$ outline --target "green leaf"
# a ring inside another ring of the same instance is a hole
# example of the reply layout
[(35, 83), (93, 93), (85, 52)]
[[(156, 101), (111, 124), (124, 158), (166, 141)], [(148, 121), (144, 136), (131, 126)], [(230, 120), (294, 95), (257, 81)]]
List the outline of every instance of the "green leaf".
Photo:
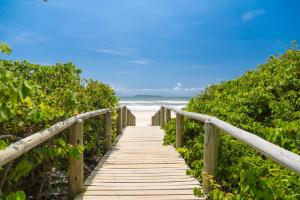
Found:
[(28, 95), (29, 97), (33, 88), (33, 86), (30, 82), (25, 80), (25, 81), (22, 82), (19, 86), (19, 94), (21, 98), (22, 99), (26, 98)]
[(14, 78), (14, 73), (10, 71), (7, 71), (5, 75), (8, 79), (10, 79)]
[(28, 173), (32, 168), (32, 164), (25, 158), (23, 158), (12, 171), (9, 177), (10, 180), (14, 180), (16, 183), (22, 176), (26, 176)]
[(38, 109), (34, 109), (32, 113), (32, 118), (33, 122), (37, 122), (36, 123), (40, 122), (40, 121), (42, 117), (41, 111)]
[(7, 146), (6, 142), (4, 140), (0, 140), (0, 150), (4, 150)]
[(11, 113), (10, 115), (10, 110), (5, 106), (7, 105), (2, 105), (0, 108), (0, 121), (6, 121), (10, 119)]
[(32, 82), (27, 80), (25, 80), (24, 83), (25, 87), (30, 90), (33, 90), (34, 86)]
[(16, 192), (12, 192), (8, 195), (6, 196), (6, 200), (26, 200), (26, 196), (24, 192), (25, 191), (18, 191)]
[(8, 55), (10, 54), (12, 50), (10, 46), (7, 44), (3, 42), (0, 42), (0, 53), (4, 53)]

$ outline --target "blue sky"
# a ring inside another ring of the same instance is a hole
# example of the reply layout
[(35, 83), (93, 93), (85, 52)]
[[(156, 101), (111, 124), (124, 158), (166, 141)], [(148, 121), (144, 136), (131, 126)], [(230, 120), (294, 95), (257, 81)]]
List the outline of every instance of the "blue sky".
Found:
[(156, 94), (172, 96), (189, 96), (194, 95), (207, 85), (234, 78), (266, 61), (269, 56), (282, 53), (289, 45), (292, 40), (300, 40), (300, 1), (296, 0), (281, 1), (277, 0), (243, 0), (239, 1), (233, 0), (117, 0), (48, 0), (48, 4), (40, 0), (0, 0), (0, 40), (9, 43), (13, 49), (13, 53), (6, 58), (16, 60), (28, 60), (35, 63), (46, 64), (71, 61), (83, 70), (83, 77), (96, 79), (107, 83), (116, 89), (119, 95), (150, 94)]

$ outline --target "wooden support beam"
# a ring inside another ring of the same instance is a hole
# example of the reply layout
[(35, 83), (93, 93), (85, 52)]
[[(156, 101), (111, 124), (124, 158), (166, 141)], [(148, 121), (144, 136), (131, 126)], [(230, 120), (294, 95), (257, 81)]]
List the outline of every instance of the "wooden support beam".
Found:
[(107, 112), (105, 115), (105, 149), (106, 151), (110, 149), (111, 147), (112, 140), (111, 133), (112, 125), (111, 112)]
[(182, 115), (178, 113), (176, 113), (176, 148), (177, 148), (181, 147), (182, 143), (182, 139), (184, 130), (184, 119), (183, 115)]
[(117, 115), (117, 133), (118, 135), (122, 134), (122, 108), (120, 108), (122, 107), (118, 108), (117, 113), (118, 117)]
[(158, 126), (161, 126), (161, 116), (160, 111), (161, 111), (160, 109), (157, 113), (158, 119)]
[(127, 124), (127, 109), (128, 108), (124, 107), (122, 109), (122, 117), (123, 123), (122, 121), (123, 128), (127, 126), (126, 122)]
[(170, 109), (166, 109), (166, 122), (169, 122), (171, 119), (171, 110)]
[(214, 126), (210, 121), (206, 121), (204, 127), (205, 131), (204, 138), (204, 156), (203, 177), (203, 190), (206, 195), (212, 188), (215, 169), (217, 165), (218, 156), (219, 136), (219, 129)]
[(130, 113), (127, 108), (127, 126), (131, 125), (130, 124), (130, 117), (131, 119)]
[(129, 121), (129, 125), (132, 126), (133, 124), (133, 117), (131, 112), (128, 113), (130, 114)]
[(160, 114), (161, 120), (161, 124), (159, 125), (163, 126), (165, 123), (165, 108), (163, 107), (161, 107)]
[[(70, 158), (69, 162), (68, 191), (69, 195), (69, 199), (74, 199), (76, 195), (83, 191), (83, 182), (84, 172), (83, 165), (84, 167), (83, 159), (83, 155), (82, 153), (78, 159), (74, 158)], [(76, 123), (68, 128), (69, 134), (69, 144), (70, 144), (75, 147), (78, 147), (78, 145), (83, 145), (83, 120), (79, 119), (75, 122)]]

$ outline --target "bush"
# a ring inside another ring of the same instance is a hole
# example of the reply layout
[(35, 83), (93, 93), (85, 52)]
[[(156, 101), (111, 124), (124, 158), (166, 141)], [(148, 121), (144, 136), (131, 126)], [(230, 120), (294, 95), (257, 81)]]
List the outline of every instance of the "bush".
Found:
[[(46, 128), (59, 121), (63, 120), (80, 113), (103, 108), (115, 108), (118, 102), (114, 91), (109, 86), (98, 81), (90, 80), (85, 80), (80, 77), (81, 71), (75, 67), (73, 63), (58, 64), (51, 66), (43, 66), (26, 62), (4, 60), (0, 60), (0, 127), (1, 131), (0, 140), (0, 149), (4, 149), (9, 144)], [(9, 194), (6, 198), (18, 194), (22, 196), (22, 192), (14, 193), (16, 190), (25, 191), (27, 198), (47, 198), (52, 199), (59, 198), (63, 198), (67, 191), (66, 182), (67, 182), (66, 173), (67, 175), (68, 158), (79, 154), (83, 151), (83, 147), (75, 148), (66, 143), (67, 134), (65, 130), (62, 133), (29, 152), (20, 158), (0, 169), (0, 199), (5, 197), (5, 194)], [(104, 152), (103, 143), (103, 136), (104, 130), (103, 121), (103, 117), (100, 116), (93, 119), (88, 120), (84, 123), (85, 173), (87, 175), (91, 171), (101, 158)], [(115, 109), (113, 115), (115, 118)]]
[[(300, 154), (300, 51), (296, 49), (290, 49), (280, 56), (272, 56), (267, 63), (259, 66), (257, 70), (250, 71), (235, 80), (223, 82), (219, 84), (209, 86), (204, 92), (191, 99), (188, 104), (186, 110), (188, 111), (206, 114), (217, 117), (238, 127), (253, 133), (296, 154)], [(210, 199), (300, 199), (300, 177), (294, 173), (282, 167), (253, 150), (237, 141), (226, 133), (221, 133), (221, 139), (219, 149), (219, 164), (216, 171), (214, 189), (210, 194)], [(186, 120), (185, 127), (185, 138), (183, 147), (179, 150), (191, 168), (190, 173), (194, 175), (200, 180), (202, 180), (201, 173), (202, 169), (203, 147), (203, 124), (190, 120)], [(165, 142), (170, 143), (174, 142), (175, 134), (175, 125), (172, 120), (164, 128), (166, 132)]]

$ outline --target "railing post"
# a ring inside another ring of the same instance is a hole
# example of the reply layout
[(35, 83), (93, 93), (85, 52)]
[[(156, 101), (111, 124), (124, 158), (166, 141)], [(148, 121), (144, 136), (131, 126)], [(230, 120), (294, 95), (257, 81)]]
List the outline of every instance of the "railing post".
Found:
[(219, 135), (219, 131), (217, 127), (213, 126), (210, 121), (206, 121), (204, 127), (205, 131), (204, 138), (204, 156), (203, 177), (203, 190), (206, 195), (212, 188), (214, 172), (217, 165), (218, 155)]
[(157, 114), (158, 116), (158, 126), (161, 126), (161, 109), (160, 109)]
[(171, 119), (171, 110), (167, 109), (166, 110), (166, 122), (169, 122)]
[(111, 147), (111, 132), (112, 126), (111, 111), (110, 111), (106, 113), (105, 116), (105, 149), (106, 151), (110, 149)]
[(123, 128), (127, 126), (126, 122), (127, 124), (127, 108), (124, 106), (122, 110), (122, 117), (123, 123), (122, 121)]
[(117, 133), (118, 135), (122, 134), (122, 108), (120, 108), (122, 107), (118, 108), (117, 113), (118, 117), (117, 115)]
[(126, 120), (126, 124), (127, 126), (130, 125), (130, 112), (127, 108), (126, 111), (126, 116), (127, 116)]
[[(70, 158), (69, 163), (69, 170), (68, 183), (68, 187), (69, 199), (74, 199), (76, 195), (83, 191), (83, 182), (84, 170), (83, 165), (84, 167), (83, 160), (83, 155), (82, 153), (78, 159), (74, 158)], [(80, 119), (78, 119), (75, 124), (68, 128), (69, 134), (69, 144), (74, 145), (72, 146), (76, 147), (79, 145), (83, 145), (83, 121)]]
[(132, 126), (135, 126), (135, 121), (134, 123), (135, 118), (133, 114), (132, 115)]
[(165, 108), (163, 107), (161, 107), (160, 116), (161, 114), (161, 126), (163, 126), (165, 122)]
[(176, 148), (177, 148), (181, 147), (182, 143), (182, 139), (184, 130), (184, 119), (183, 115), (182, 115), (178, 113), (176, 113)]
[(132, 126), (132, 114), (129, 110), (129, 125)]

